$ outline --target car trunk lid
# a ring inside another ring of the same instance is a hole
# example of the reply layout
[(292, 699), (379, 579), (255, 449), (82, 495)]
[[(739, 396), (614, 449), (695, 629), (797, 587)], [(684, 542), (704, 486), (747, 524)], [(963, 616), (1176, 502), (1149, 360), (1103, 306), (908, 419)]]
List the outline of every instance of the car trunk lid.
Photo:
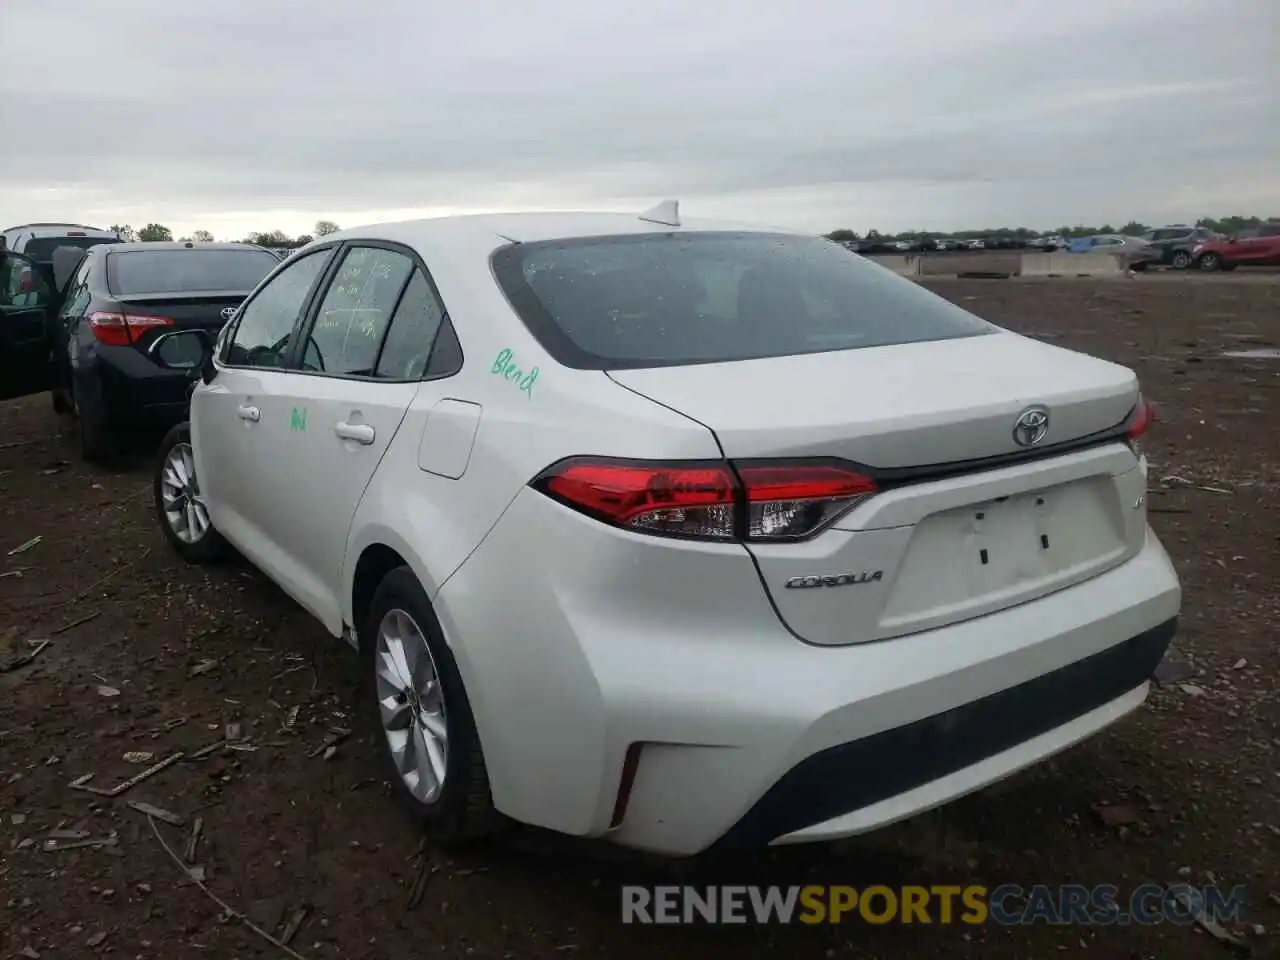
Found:
[[(1024, 602), (1096, 576), (1138, 552), (1145, 536), (1145, 473), (1123, 439), (1123, 425), (1139, 399), (1135, 375), (1122, 367), (1002, 331), (972, 338), (726, 363), (613, 371), (609, 375), (621, 385), (707, 425), (730, 461), (838, 458), (874, 479), (881, 488), (813, 538), (797, 542), (747, 542), (781, 619), (800, 639), (824, 645), (888, 638), (963, 620)], [(1031, 407), (1048, 414), (1045, 434), (1030, 448), (1014, 437), (1020, 414)]]
[(166, 325), (175, 329), (198, 328), (216, 332), (227, 322), (248, 295), (249, 291), (231, 292), (197, 292), (179, 294), (163, 293), (131, 295), (120, 297), (119, 302), (123, 311), (130, 315), (168, 319), (173, 323)]

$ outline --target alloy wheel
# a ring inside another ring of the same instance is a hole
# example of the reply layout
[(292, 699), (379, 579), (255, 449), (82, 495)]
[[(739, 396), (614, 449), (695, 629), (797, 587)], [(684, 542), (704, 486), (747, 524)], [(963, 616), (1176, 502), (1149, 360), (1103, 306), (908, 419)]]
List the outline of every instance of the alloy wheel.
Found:
[(184, 443), (177, 443), (167, 453), (161, 476), (161, 495), (165, 519), (176, 537), (184, 543), (195, 544), (202, 540), (211, 528), (207, 508), (201, 498), (191, 445)]
[(421, 803), (430, 804), (438, 800), (446, 780), (449, 743), (444, 693), (436, 663), (421, 628), (408, 612), (394, 607), (384, 615), (377, 629), (374, 667), (377, 698), (383, 729), (395, 767), (409, 793)]

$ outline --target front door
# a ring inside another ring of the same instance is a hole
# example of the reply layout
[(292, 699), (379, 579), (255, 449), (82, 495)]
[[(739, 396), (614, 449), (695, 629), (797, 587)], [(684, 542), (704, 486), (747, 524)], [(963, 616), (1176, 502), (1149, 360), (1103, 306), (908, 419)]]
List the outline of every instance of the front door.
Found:
[(215, 359), (216, 374), (210, 382), (199, 384), (192, 397), (190, 417), (197, 471), (203, 496), (215, 527), (251, 560), (274, 570), (277, 551), (262, 524), (262, 515), (256, 504), (260, 488), (273, 481), (274, 464), (268, 427), (279, 414), (275, 403), (282, 377), (286, 377), (294, 338), (333, 253), (333, 248), (323, 248), (286, 264), (261, 284), (241, 308), (231, 327), (220, 336)]
[(56, 296), (49, 278), (31, 259), (15, 253), (0, 250), (0, 401), (48, 390), (52, 384), (49, 341), (47, 334), (50, 315), (57, 307)]

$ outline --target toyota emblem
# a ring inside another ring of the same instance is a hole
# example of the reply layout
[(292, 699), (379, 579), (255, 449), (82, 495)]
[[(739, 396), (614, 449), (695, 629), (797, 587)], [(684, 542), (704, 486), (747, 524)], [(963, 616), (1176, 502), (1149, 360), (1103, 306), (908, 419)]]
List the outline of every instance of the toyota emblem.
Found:
[(228, 306), (223, 308), (220, 312), (221, 318), (225, 321), (229, 321), (235, 314), (237, 307)]
[(1020, 447), (1032, 447), (1038, 445), (1046, 436), (1049, 425), (1049, 411), (1045, 406), (1035, 405), (1027, 408), (1021, 412), (1016, 421), (1013, 430), (1013, 438)]

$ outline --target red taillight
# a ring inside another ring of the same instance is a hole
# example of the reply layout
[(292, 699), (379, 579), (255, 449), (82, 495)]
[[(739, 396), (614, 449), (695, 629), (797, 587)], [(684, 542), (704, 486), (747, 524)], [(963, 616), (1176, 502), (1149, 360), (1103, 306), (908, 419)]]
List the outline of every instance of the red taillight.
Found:
[(173, 321), (169, 318), (154, 316), (143, 316), (99, 311), (91, 314), (89, 318), (90, 327), (96, 339), (105, 344), (116, 346), (126, 346), (138, 341), (148, 329), (173, 325)]
[(839, 464), (755, 464), (737, 465), (747, 499), (747, 537), (754, 540), (797, 539), (822, 529), (857, 502), (877, 492), (877, 484), (871, 478)]
[(533, 481), (534, 487), (570, 507), (615, 526), (655, 535), (706, 540), (797, 540), (816, 533), (861, 500), (877, 491), (874, 480), (844, 465), (831, 462), (752, 462), (734, 465), (724, 461), (660, 463), (576, 457), (553, 466)]
[(1140, 458), (1143, 454), (1143, 438), (1150, 428), (1155, 418), (1155, 408), (1140, 395), (1136, 406), (1129, 419), (1126, 441), (1133, 452)]
[(732, 472), (724, 462), (672, 464), (601, 460), (582, 458), (558, 464), (535, 481), (535, 486), (565, 504), (614, 525), (662, 535), (724, 540), (734, 539), (738, 485)]
[(1140, 396), (1138, 403), (1131, 417), (1127, 435), (1129, 439), (1134, 440), (1140, 439), (1146, 434), (1154, 420), (1155, 412), (1153, 406)]

